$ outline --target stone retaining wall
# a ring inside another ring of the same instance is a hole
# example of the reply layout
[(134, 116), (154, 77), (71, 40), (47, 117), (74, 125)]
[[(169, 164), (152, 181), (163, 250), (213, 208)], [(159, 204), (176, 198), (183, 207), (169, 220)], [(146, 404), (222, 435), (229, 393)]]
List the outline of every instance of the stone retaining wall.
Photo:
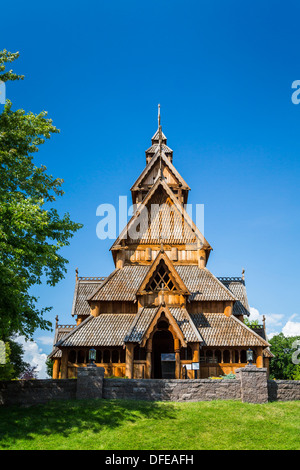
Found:
[(205, 379), (187, 380), (123, 379), (104, 379), (104, 369), (100, 367), (84, 367), (78, 368), (78, 379), (54, 380), (0, 381), (0, 405), (8, 405), (15, 404), (30, 405), (47, 402), (51, 400), (92, 399), (96, 398), (168, 401), (198, 401), (221, 400), (238, 400), (251, 403), (264, 403), (278, 400), (283, 401), (300, 400), (300, 381), (267, 380), (267, 369), (259, 369), (254, 366), (247, 367), (236, 370), (236, 379), (225, 379), (219, 380)]
[(300, 381), (284, 380), (268, 380), (268, 395), (270, 401), (285, 401), (300, 400)]
[(161, 379), (157, 380), (153, 379), (136, 379), (132, 380), (126, 379), (104, 379), (103, 398), (110, 399), (120, 398), (124, 399), (141, 400), (170, 401), (198, 401), (221, 400), (239, 400), (241, 396), (240, 381), (227, 379), (219, 380), (200, 379), (198, 380), (173, 380)]
[(40, 403), (45, 403), (51, 400), (68, 400), (76, 398), (76, 394), (77, 380), (69, 379), (61, 379), (59, 380), (48, 379), (44, 380), (29, 380), (7, 381), (0, 381), (0, 405), (20, 404), (25, 405), (30, 405)]

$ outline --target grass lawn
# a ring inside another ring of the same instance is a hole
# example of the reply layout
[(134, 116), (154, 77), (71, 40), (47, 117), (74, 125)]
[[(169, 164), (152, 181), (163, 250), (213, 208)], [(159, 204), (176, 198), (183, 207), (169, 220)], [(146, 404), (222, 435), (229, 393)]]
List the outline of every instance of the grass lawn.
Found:
[(0, 407), (0, 449), (69, 449), (142, 450), (186, 450), (209, 449), (300, 449), (300, 401), (271, 403), (263, 405), (246, 404), (232, 401), (217, 401), (192, 403), (125, 401), (117, 400), (91, 400), (85, 401), (52, 402), (46, 405), (38, 405), (30, 407)]

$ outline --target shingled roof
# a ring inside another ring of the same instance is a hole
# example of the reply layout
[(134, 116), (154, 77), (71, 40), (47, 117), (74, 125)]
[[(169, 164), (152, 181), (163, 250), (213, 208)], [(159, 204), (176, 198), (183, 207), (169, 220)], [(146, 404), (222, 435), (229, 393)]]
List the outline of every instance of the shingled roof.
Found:
[(48, 357), (53, 359), (60, 358), (62, 355), (62, 351), (55, 346), (57, 342), (59, 342), (69, 334), (76, 326), (77, 325), (57, 325), (55, 331), (55, 333), (52, 352), (50, 353)]
[(131, 301), (135, 300), (135, 295), (139, 286), (150, 268), (150, 265), (127, 265), (120, 269), (116, 269), (94, 293), (89, 299), (95, 301), (95, 300), (110, 301), (112, 300), (117, 301)]
[[(55, 347), (76, 347), (121, 346), (128, 342), (134, 342), (141, 343), (145, 333), (161, 306), (151, 308), (143, 308), (136, 314), (101, 314), (97, 317), (90, 316), (56, 343)], [(175, 320), (187, 342), (201, 342), (204, 346), (215, 347), (248, 347), (263, 346), (265, 357), (272, 357), (272, 353), (267, 349), (270, 344), (233, 315), (229, 317), (222, 313), (212, 313), (190, 314), (183, 308), (178, 308), (172, 307), (168, 309)], [(52, 357), (60, 357), (53, 354)]]
[(57, 346), (62, 347), (85, 347), (108, 346), (120, 346), (124, 344), (124, 339), (134, 319), (135, 314), (117, 314), (102, 314), (97, 317), (91, 316), (86, 319), (61, 341)]
[(250, 316), (250, 311), (245, 284), (244, 278), (234, 277), (217, 277), (224, 285), (228, 289), (233, 293), (237, 300), (234, 305), (233, 312), (234, 315), (245, 315)]
[(201, 269), (195, 265), (176, 265), (175, 268), (181, 278), (191, 293), (190, 300), (197, 301), (235, 301), (236, 299), (232, 292), (227, 289), (206, 267)]
[(72, 316), (79, 315), (90, 315), (90, 307), (87, 300), (92, 294), (96, 289), (98, 287), (104, 282), (105, 278), (103, 277), (79, 277), (76, 281), (73, 301), (72, 308)]
[[(139, 312), (137, 313), (128, 333), (125, 338), (125, 342), (136, 342), (141, 343), (145, 333), (161, 306), (155, 307), (149, 307), (141, 308)], [(174, 318), (182, 333), (186, 341), (195, 342), (201, 342), (202, 340), (201, 336), (192, 321), (186, 309), (180, 307), (176, 308), (172, 307), (166, 307)]]
[[(126, 265), (121, 269), (116, 269), (98, 288), (89, 299), (94, 301), (98, 300), (107, 301), (134, 301), (136, 298), (136, 292), (150, 269), (151, 265)], [(226, 288), (207, 268), (201, 269), (197, 266), (193, 265), (174, 265), (174, 267), (188, 289), (191, 293), (190, 300), (205, 301), (236, 301), (233, 293)]]
[[(124, 240), (128, 243), (137, 243), (137, 240), (140, 244), (163, 243), (168, 244), (176, 243), (180, 244), (193, 243), (200, 241), (205, 249), (211, 250), (210, 245), (192, 220), (184, 208), (182, 207), (177, 198), (167, 184), (164, 179), (157, 179), (145, 198), (110, 249), (112, 250)], [(137, 238), (133, 239), (130, 236), (130, 230), (137, 222), (138, 217), (142, 218), (143, 213), (150, 218), (146, 220), (146, 227), (137, 234)], [(151, 220), (152, 212), (149, 208), (152, 204), (159, 205), (160, 211)], [(170, 210), (167, 211), (167, 206), (172, 207), (173, 219), (173, 223), (170, 225)]]
[(259, 346), (268, 347), (269, 343), (262, 338), (256, 333), (249, 328), (242, 322), (233, 315), (228, 317), (222, 313), (202, 313), (200, 314), (192, 314), (190, 315), (193, 321), (204, 341), (204, 346), (214, 346), (218, 347), (227, 346), (235, 346), (250, 347)]

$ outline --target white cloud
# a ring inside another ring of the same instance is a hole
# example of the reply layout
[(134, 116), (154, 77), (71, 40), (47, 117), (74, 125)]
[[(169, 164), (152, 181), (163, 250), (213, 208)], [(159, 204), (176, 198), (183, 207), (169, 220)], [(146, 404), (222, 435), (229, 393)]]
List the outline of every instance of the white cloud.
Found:
[(267, 315), (266, 316), (266, 321), (268, 325), (271, 324), (273, 326), (277, 325), (281, 325), (282, 324), (282, 320), (284, 317), (284, 315), (282, 314), (269, 314)]
[[(300, 322), (291, 321), (300, 316), (297, 314), (292, 314), (286, 322), (285, 315), (281, 314), (272, 314), (265, 314), (266, 320), (267, 336), (269, 340), (274, 336), (279, 334), (281, 332), (286, 336), (300, 336)], [(250, 313), (249, 320), (251, 321), (255, 320), (262, 324), (262, 316), (256, 308), (250, 306)], [(284, 318), (286, 323), (284, 325)], [(271, 331), (269, 330), (271, 326)]]
[(28, 362), (31, 366), (36, 367), (36, 371), (39, 379), (48, 378), (46, 371), (46, 365), (45, 363), (47, 359), (47, 355), (40, 349), (35, 341), (31, 341), (27, 340), (24, 336), (19, 336), (14, 339), (23, 346), (24, 351), (24, 355), (23, 357), (25, 362)]
[(267, 334), (267, 339), (270, 340), (275, 336), (279, 334), (279, 332), (272, 332)]
[(252, 321), (257, 321), (261, 322), (262, 321), (262, 317), (259, 313), (259, 312), (256, 308), (252, 307), (250, 307), (250, 313), (249, 320)]
[(48, 346), (50, 345), (51, 347), (53, 344), (53, 337), (47, 336), (41, 336), (37, 338), (37, 341), (42, 344)]
[(282, 330), (282, 331), (285, 336), (300, 336), (300, 322), (294, 322), (289, 320), (285, 325)]

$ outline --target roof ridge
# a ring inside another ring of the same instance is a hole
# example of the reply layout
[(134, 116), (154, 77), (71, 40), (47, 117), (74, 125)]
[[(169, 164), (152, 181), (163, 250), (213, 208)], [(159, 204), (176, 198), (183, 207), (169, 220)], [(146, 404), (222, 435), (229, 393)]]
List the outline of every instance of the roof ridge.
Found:
[(270, 344), (254, 331), (246, 325), (240, 320), (236, 317), (237, 316), (232, 315), (229, 317), (232, 318), (237, 322), (243, 327), (249, 331), (264, 343), (265, 346), (268, 347), (270, 346)]
[(239, 301), (238, 300), (233, 294), (213, 273), (206, 267), (202, 268), (202, 269), (206, 270), (209, 274), (211, 276), (217, 281), (222, 288), (226, 290), (235, 301)]
[(90, 315), (83, 321), (78, 325), (70, 332), (63, 338), (57, 343), (56, 342), (55, 347), (57, 347), (62, 346), (65, 340), (66, 340), (72, 335), (76, 332), (82, 327), (86, 324), (93, 318), (96, 318), (92, 315)]
[(87, 301), (92, 300), (92, 299), (96, 293), (98, 293), (101, 288), (106, 285), (109, 280), (121, 269), (119, 268), (115, 268), (114, 271), (107, 276), (102, 284), (99, 285), (101, 286), (97, 286), (97, 287), (93, 292), (90, 297), (85, 300)]
[(190, 324), (194, 332), (198, 338), (199, 338), (200, 342), (204, 343), (204, 341), (199, 331), (195, 325), (186, 308), (186, 307), (182, 306), (184, 307), (179, 307), (180, 310), (183, 311), (184, 317), (185, 315)]
[(236, 282), (245, 283), (244, 279), (241, 277), (236, 276), (232, 277), (222, 276), (217, 276), (218, 279), (222, 282), (227, 282), (225, 281), (232, 282)]

